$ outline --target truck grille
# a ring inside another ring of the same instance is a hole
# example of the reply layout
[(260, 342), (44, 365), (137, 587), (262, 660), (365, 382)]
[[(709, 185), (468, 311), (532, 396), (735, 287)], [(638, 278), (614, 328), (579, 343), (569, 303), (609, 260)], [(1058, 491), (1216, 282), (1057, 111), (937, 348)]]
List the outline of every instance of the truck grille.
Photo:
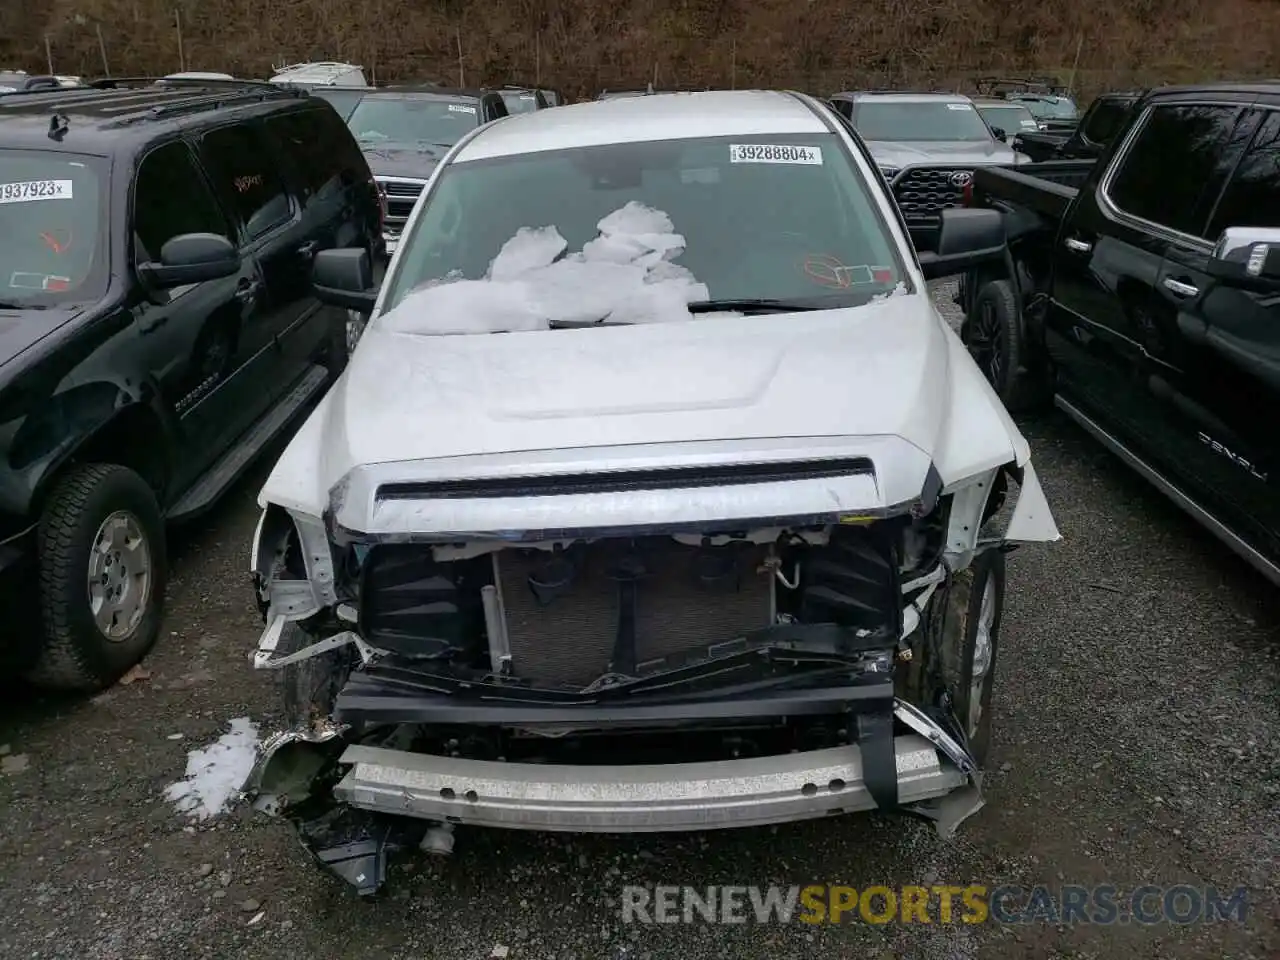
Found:
[(426, 179), (417, 179), (382, 176), (375, 176), (376, 181), (384, 192), (387, 202), (387, 215), (385, 219), (385, 227), (388, 235), (399, 237), (426, 183)]
[[(586, 685), (609, 670), (619, 619), (619, 585), (608, 573), (626, 541), (600, 541), (588, 547), (572, 586), (544, 605), (539, 603), (528, 582), (548, 554), (541, 551), (504, 550), (496, 555), (497, 580), (503, 603), (514, 675), (540, 683)], [(715, 585), (703, 585), (694, 571), (698, 549), (661, 536), (636, 541), (647, 573), (636, 585), (635, 612), (636, 663), (704, 647), (770, 626), (774, 617), (773, 573), (763, 566), (767, 548), (744, 545), (736, 554), (736, 576)]]
[(910, 167), (901, 173), (893, 184), (894, 196), (903, 215), (909, 225), (935, 224), (944, 208), (962, 206), (965, 181), (957, 183), (952, 179), (964, 175), (971, 178), (973, 172), (971, 168), (949, 166), (945, 167)]

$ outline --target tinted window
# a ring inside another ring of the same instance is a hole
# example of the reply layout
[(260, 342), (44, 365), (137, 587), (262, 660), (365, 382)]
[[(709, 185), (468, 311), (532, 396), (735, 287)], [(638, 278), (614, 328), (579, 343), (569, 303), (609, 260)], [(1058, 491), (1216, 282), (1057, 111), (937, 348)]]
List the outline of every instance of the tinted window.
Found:
[(1035, 117), (1047, 120), (1068, 120), (1075, 119), (1078, 114), (1077, 108), (1074, 102), (1068, 98), (1060, 97), (1040, 97), (1020, 95), (1010, 96), (1010, 100), (1016, 100), (1026, 106)]
[(534, 93), (525, 91), (503, 91), (501, 96), (507, 111), (510, 115), (532, 112), (538, 109), (537, 100)]
[(1094, 144), (1107, 145), (1123, 129), (1132, 105), (1122, 101), (1099, 101), (1089, 115), (1081, 131), (1082, 135)]
[(450, 148), (464, 135), (480, 123), (478, 104), (474, 101), (436, 97), (375, 95), (364, 97), (348, 118), (348, 125), (359, 142), (366, 147), (382, 144), (406, 144)]
[[(672, 278), (685, 269), (716, 298), (795, 298), (831, 307), (856, 306), (893, 290), (905, 277), (898, 253), (864, 179), (850, 161), (836, 133), (738, 138), (692, 138), (555, 150), (453, 164), (441, 174), (398, 254), (400, 265), (390, 283), (385, 305), (389, 310), (416, 288), (444, 281), (485, 279), (496, 255), (524, 228), (553, 228), (565, 244), (565, 303), (593, 304), (619, 280), (586, 275), (620, 269), (636, 252), (625, 234), (676, 233), (685, 246), (661, 272)], [(607, 217), (634, 225), (616, 227), (622, 237), (592, 245)], [(671, 226), (660, 229), (648, 225), (664, 218)], [(517, 243), (535, 243), (527, 233)]]
[(1013, 104), (989, 105), (984, 104), (979, 106), (979, 112), (991, 127), (1003, 129), (1008, 137), (1020, 132), (1033, 131), (1039, 129), (1035, 119), (1025, 106)]
[(844, 100), (835, 100), (831, 102), (836, 111), (844, 117), (848, 119), (852, 119), (852, 105), (850, 101)]
[(275, 156), (268, 142), (257, 128), (246, 124), (218, 129), (206, 134), (201, 141), (202, 156), (216, 187), (246, 230), (249, 238), (256, 238), (288, 218), (291, 211), (286, 189), (275, 168)]
[(344, 121), (348, 118), (356, 106), (364, 96), (367, 91), (330, 88), (322, 87), (312, 87), (309, 91), (312, 96), (327, 101)]
[(864, 139), (875, 141), (992, 141), (992, 135), (972, 104), (966, 102), (891, 100), (858, 102), (853, 118), (854, 125)]
[(1108, 198), (1124, 213), (1194, 236), (1204, 236), (1210, 206), (1219, 193), (1247, 140), (1249, 119), (1244, 126), (1236, 126), (1241, 110), (1233, 106), (1168, 105), (1155, 107), (1147, 117), (1137, 137), (1123, 157), (1108, 190)]
[(107, 273), (105, 179), (96, 159), (52, 152), (0, 149), (0, 303), (37, 304), (96, 296), (105, 290)]
[(182, 234), (205, 232), (218, 234), (232, 239), (225, 217), (194, 162), (189, 149), (184, 142), (178, 141), (164, 145), (145, 155), (140, 166), (134, 190), (134, 232), (143, 247), (142, 254), (151, 259), (158, 259), (165, 242)]
[(1217, 238), (1227, 227), (1280, 227), (1280, 112), (1274, 111), (1268, 113), (1255, 139), (1242, 159), (1218, 204), (1207, 231), (1209, 238)]
[(285, 154), (291, 161), (308, 196), (317, 194), (369, 177), (360, 175), (365, 163), (348, 130), (334, 114), (327, 110), (310, 110), (277, 115), (266, 120), (268, 129), (280, 144)]

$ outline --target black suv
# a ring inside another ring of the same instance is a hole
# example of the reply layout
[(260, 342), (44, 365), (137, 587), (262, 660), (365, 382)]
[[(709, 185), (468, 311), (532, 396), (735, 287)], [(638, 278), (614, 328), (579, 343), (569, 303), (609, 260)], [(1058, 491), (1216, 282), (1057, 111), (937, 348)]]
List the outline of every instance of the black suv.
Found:
[(0, 590), (10, 664), (41, 685), (87, 690), (110, 684), (148, 652), (159, 631), (166, 580), (165, 523), (202, 512), (322, 392), (346, 363), (345, 315), (313, 300), (309, 285), (312, 260), (323, 249), (356, 245), (380, 257), (380, 201), (367, 164), (336, 112), (304, 92), (252, 83), (106, 81), (94, 86), (0, 98), (0, 538)]
[(510, 115), (501, 93), (490, 90), (464, 90), (423, 84), (377, 88), (366, 93), (346, 119), (380, 186), (386, 203), (385, 239), (388, 251), (393, 251), (418, 198), (438, 162), (470, 129)]

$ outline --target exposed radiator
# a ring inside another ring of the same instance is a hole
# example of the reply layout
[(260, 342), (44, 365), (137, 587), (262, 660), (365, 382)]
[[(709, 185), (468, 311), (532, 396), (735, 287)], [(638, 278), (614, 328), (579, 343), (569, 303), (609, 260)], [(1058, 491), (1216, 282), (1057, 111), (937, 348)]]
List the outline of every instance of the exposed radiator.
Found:
[[(530, 578), (549, 557), (543, 551), (505, 550), (495, 554), (495, 579), (502, 597), (514, 675), (528, 680), (548, 684), (589, 684), (609, 669), (619, 624), (619, 584), (608, 575), (627, 551), (624, 541), (601, 541), (586, 547), (571, 585), (543, 606), (530, 585)], [(773, 574), (760, 569), (768, 550), (746, 544), (734, 550), (736, 575), (709, 586), (700, 581), (696, 566), (699, 550), (663, 536), (636, 541), (646, 574), (636, 583), (635, 622), (637, 663), (730, 639), (771, 625), (774, 614)]]

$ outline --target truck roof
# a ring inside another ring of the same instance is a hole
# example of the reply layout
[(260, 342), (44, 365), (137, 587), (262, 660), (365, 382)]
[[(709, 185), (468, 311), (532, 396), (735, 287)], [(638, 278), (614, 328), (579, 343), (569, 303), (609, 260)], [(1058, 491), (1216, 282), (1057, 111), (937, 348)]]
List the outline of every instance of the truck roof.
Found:
[(874, 90), (850, 91), (834, 94), (833, 98), (851, 99), (856, 101), (867, 100), (888, 100), (900, 102), (942, 102), (973, 103), (972, 98), (965, 94), (944, 91)]
[(1148, 89), (1138, 96), (1219, 94), (1248, 95), (1263, 95), (1280, 96), (1280, 79), (1262, 79), (1260, 80), (1228, 81), (1200, 84), (1172, 85)]
[(156, 84), (152, 77), (130, 80), (102, 81), (116, 86), (64, 88), (0, 97), (0, 142), (5, 146), (53, 149), (103, 155), (114, 153), (122, 140), (132, 144), (148, 141), (165, 125), (179, 127), (218, 111), (235, 111), (307, 98), (306, 91), (260, 82), (172, 81)]
[(819, 106), (805, 95), (780, 91), (718, 91), (667, 93), (582, 102), (522, 115), (517, 123), (498, 122), (484, 127), (463, 146), (456, 159), (463, 161), (577, 147), (716, 136), (758, 136), (772, 134), (820, 134), (830, 132)]
[(367, 96), (374, 98), (389, 96), (393, 97), (410, 95), (416, 98), (424, 99), (461, 100), (477, 100), (496, 92), (477, 88), (450, 88), (432, 84), (407, 84), (403, 85), (369, 88)]

